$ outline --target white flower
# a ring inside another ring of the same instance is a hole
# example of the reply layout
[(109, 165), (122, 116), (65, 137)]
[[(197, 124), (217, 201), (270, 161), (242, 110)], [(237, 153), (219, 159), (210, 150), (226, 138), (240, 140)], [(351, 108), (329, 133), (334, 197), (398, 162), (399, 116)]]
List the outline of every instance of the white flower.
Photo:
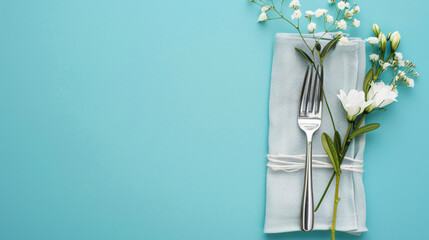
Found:
[(360, 11), (360, 7), (358, 6), (356, 6), (353, 10), (355, 14), (359, 13)]
[(373, 100), (365, 101), (365, 92), (352, 89), (346, 96), (346, 93), (342, 90), (340, 90), (340, 94), (337, 95), (341, 102), (343, 107), (347, 114), (347, 119), (349, 122), (353, 122), (359, 114), (360, 115), (364, 111), (366, 107), (373, 103)]
[(413, 75), (413, 76), (418, 77), (419, 77), (419, 75), (416, 71)]
[(402, 53), (398, 52), (395, 52), (394, 63), (397, 63), (399, 67), (404, 67), (406, 63), (407, 62), (402, 60), (403, 58), (403, 57)]
[(339, 20), (341, 21), (337, 22), (337, 28), (340, 29), (346, 30), (347, 28), (347, 22), (344, 20)]
[(394, 84), (396, 84), (399, 80), (399, 76), (395, 76), (394, 79)]
[(372, 45), (377, 44), (379, 41), (380, 40), (376, 37), (370, 37), (364, 40), (368, 42)]
[(266, 12), (261, 12), (261, 13), (258, 20), (259, 22), (263, 22), (267, 20), (268, 20), (268, 16), (267, 16)]
[(346, 10), (343, 16), (344, 16), (345, 19), (351, 19), (353, 16), (353, 11), (349, 10)]
[(315, 14), (313, 11), (308, 10), (308, 11), (305, 12), (307, 16), (311, 16)]
[(384, 62), (382, 66), (384, 72), (384, 70), (385, 70), (390, 66), (392, 65), (388, 62)]
[(312, 23), (309, 23), (307, 27), (309, 32), (309, 33), (313, 33), (316, 28), (316, 23), (310, 22)]
[(409, 87), (414, 88), (415, 84), (414, 85), (414, 80), (412, 78), (406, 77), (405, 76), (405, 81)]
[(297, 9), (300, 5), (301, 7), (299, 0), (292, 0), (289, 5), (290, 8)]
[(356, 28), (360, 26), (360, 21), (355, 18), (352, 23)]
[(385, 106), (393, 102), (393, 101), (397, 101), (396, 99), (398, 95), (398, 90), (391, 85), (387, 85), (383, 82), (382, 81), (378, 82), (371, 82), (370, 88), (367, 94), (367, 99), (373, 101), (370, 106), (367, 107), (365, 111), (370, 112), (376, 108), (380, 108)]
[(349, 41), (348, 38), (343, 36), (344, 37), (341, 37), (339, 41), (339, 45), (347, 45)]
[(379, 57), (379, 55), (377, 54), (371, 54), (370, 56), (370, 60), (374, 62), (378, 61)]
[(403, 57), (402, 53), (398, 52), (395, 52), (395, 59), (400, 60), (404, 59), (403, 58)]
[(291, 16), (292, 20), (297, 19), (299, 19), (302, 15), (301, 11), (299, 10), (295, 10), (293, 14)]
[(405, 77), (405, 75), (406, 75), (404, 71), (400, 70), (398, 72), (398, 76), (401, 78)]
[(347, 7), (348, 8), (350, 8), (350, 4), (347, 2), (346, 4), (344, 1), (340, 1), (338, 4), (338, 8), (341, 10), (343, 10)]
[(315, 12), (315, 17), (318, 18), (322, 16), (327, 13), (327, 10), (325, 9), (317, 9)]
[(326, 15), (326, 21), (330, 23), (332, 23), (334, 19), (333, 16), (329, 15)]
[(271, 7), (268, 5), (266, 5), (261, 8), (261, 12), (265, 12), (269, 10), (270, 10)]

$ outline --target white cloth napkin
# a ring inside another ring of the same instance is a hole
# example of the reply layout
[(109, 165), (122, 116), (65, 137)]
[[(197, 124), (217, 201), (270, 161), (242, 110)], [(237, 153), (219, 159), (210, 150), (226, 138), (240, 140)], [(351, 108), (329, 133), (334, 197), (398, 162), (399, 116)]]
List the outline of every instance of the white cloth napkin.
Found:
[[(305, 155), (306, 141), (305, 134), (298, 126), (297, 121), (300, 93), (305, 72), (308, 65), (301, 55), (293, 48), (298, 47), (306, 51), (305, 45), (297, 34), (278, 33), (276, 39), (273, 61), (270, 96), (269, 115), (270, 124), (269, 133), (269, 154)], [(341, 88), (347, 92), (352, 88), (361, 89), (365, 73), (366, 58), (364, 41), (359, 38), (349, 38), (349, 44), (342, 46), (338, 45), (329, 53), (324, 62), (324, 89), (335, 121), (336, 127), (343, 138), (348, 125), (344, 111), (336, 95)], [(265, 233), (300, 231), (300, 214), (304, 174), (302, 169), (295, 172), (287, 172), (268, 168), (267, 175)], [(366, 231), (366, 213), (364, 189), (361, 172), (342, 170), (339, 194), (340, 200), (338, 208), (336, 227), (337, 231), (344, 231), (354, 234)], [(335, 178), (320, 208), (315, 214), (314, 230), (328, 230), (332, 221)], [(315, 208), (332, 174), (333, 169), (325, 168), (313, 168), (313, 186)], [(314, 134), (313, 149), (313, 155), (325, 154), (321, 141), (321, 134), (326, 131), (332, 138), (334, 131), (324, 102), (321, 128)], [(363, 154), (365, 143), (365, 137), (363, 136), (355, 139), (350, 146), (346, 157), (363, 161)], [(343, 163), (351, 165), (362, 164), (345, 159)], [(323, 47), (330, 39), (321, 41)], [(319, 158), (319, 160), (329, 162), (328, 158)]]

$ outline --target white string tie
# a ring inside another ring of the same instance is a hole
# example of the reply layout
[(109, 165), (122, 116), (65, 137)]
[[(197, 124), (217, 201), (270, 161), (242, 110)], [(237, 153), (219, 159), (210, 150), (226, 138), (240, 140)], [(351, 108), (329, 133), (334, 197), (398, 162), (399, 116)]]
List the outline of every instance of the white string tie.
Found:
[[(288, 172), (295, 172), (301, 169), (304, 169), (305, 165), (305, 155), (300, 155), (268, 154), (267, 157), (269, 161), (266, 165), (273, 170), (277, 171), (278, 170)], [(344, 160), (347, 160), (351, 162), (350, 164), (341, 164), (341, 170), (357, 172), (363, 173), (363, 160), (354, 159), (349, 157), (344, 157)], [(328, 156), (324, 154), (313, 154), (312, 165), (313, 168), (333, 168), (333, 166), (330, 162), (319, 160), (323, 158), (329, 160)]]

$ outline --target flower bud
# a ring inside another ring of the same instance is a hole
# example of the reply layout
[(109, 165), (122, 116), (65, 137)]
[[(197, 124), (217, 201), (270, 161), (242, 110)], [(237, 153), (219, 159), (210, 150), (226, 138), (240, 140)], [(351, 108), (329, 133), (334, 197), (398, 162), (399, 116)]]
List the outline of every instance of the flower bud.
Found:
[(376, 24), (374, 24), (373, 27), (373, 31), (376, 37), (378, 37), (380, 33), (380, 29), (378, 25)]
[(316, 42), (315, 46), (316, 50), (320, 52), (321, 48), (321, 46), (319, 42)]
[(391, 32), (390, 31), (387, 37), (387, 40), (388, 42), (391, 36)]
[(385, 51), (386, 47), (386, 41), (387, 43), (386, 36), (382, 33), (380, 33), (379, 36), (379, 48), (383, 50), (381, 51)]
[(392, 51), (396, 51), (396, 49), (397, 49), (401, 39), (401, 37), (398, 31), (394, 32), (391, 36), (391, 47)]

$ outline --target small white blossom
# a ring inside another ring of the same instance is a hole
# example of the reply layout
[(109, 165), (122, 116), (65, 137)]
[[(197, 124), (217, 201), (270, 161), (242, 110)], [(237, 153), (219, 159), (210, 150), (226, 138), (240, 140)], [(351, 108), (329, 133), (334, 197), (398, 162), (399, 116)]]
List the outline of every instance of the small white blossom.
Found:
[(346, 96), (346, 93), (342, 90), (340, 90), (340, 94), (337, 95), (341, 102), (343, 107), (347, 114), (347, 119), (349, 122), (353, 122), (359, 114), (360, 115), (365, 109), (365, 108), (372, 104), (373, 100), (365, 101), (365, 92), (352, 89)]
[(419, 75), (416, 71), (413, 75), (413, 76), (418, 77), (419, 77)]
[(339, 45), (347, 45), (349, 41), (348, 38), (343, 36), (344, 37), (341, 37), (339, 41)]
[(299, 10), (295, 10), (293, 14), (291, 16), (292, 20), (297, 19), (299, 19), (302, 15), (301, 11)]
[(383, 70), (383, 71), (387, 69), (387, 68), (391, 66), (391, 64), (387, 62), (384, 62), (382, 66)]
[(315, 17), (318, 18), (322, 16), (327, 13), (327, 10), (325, 9), (317, 9), (315, 12)]
[(393, 102), (393, 101), (397, 101), (396, 99), (398, 95), (398, 90), (392, 85), (387, 85), (383, 82), (381, 81), (379, 82), (371, 82), (370, 88), (367, 94), (367, 99), (373, 101), (370, 106), (369, 106), (365, 109), (369, 112), (370, 112), (376, 108), (380, 108), (385, 106)]
[(360, 8), (361, 7), (357, 6), (353, 9), (354, 13), (355, 14), (356, 14), (360, 12)]
[(374, 62), (378, 61), (379, 57), (379, 55), (377, 54), (371, 54), (370, 56), (370, 60)]
[(333, 16), (329, 15), (326, 15), (326, 21), (330, 23), (332, 23), (334, 19)]
[(405, 75), (406, 75), (404, 71), (400, 70), (398, 72), (398, 76), (401, 78), (405, 77)]
[(268, 20), (268, 16), (267, 16), (266, 12), (261, 12), (261, 13), (258, 19), (259, 22), (263, 22)]
[(317, 26), (315, 25), (317, 24), (312, 22), (308, 24), (307, 28), (309, 32), (309, 33), (313, 33)]
[(301, 7), (299, 0), (292, 0), (289, 5), (290, 8), (297, 9), (300, 5)]
[(345, 20), (341, 20), (337, 22), (337, 28), (340, 29), (346, 30), (347, 28), (347, 22)]
[(409, 87), (414, 88), (415, 85), (414, 80), (414, 79), (407, 77), (405, 77), (405, 81)]
[(311, 16), (315, 14), (313, 11), (308, 10), (308, 11), (305, 12), (307, 16)]
[(400, 60), (404, 59), (403, 58), (403, 57), (402, 53), (398, 52), (395, 52), (395, 59)]
[(360, 26), (360, 21), (355, 18), (352, 23), (354, 26), (355, 28), (356, 26), (356, 28)]
[(266, 5), (261, 8), (261, 12), (265, 12), (271, 9), (272, 8), (268, 5)]
[(370, 37), (364, 40), (368, 42), (372, 45), (377, 44), (379, 41), (380, 40), (376, 37)]
[(346, 8), (350, 8), (350, 4), (347, 2), (346, 4), (344, 1), (340, 1), (337, 6), (339, 6), (337, 7), (341, 10), (344, 10)]
[(349, 10), (346, 10), (343, 16), (345, 19), (351, 19), (352, 18), (354, 14), (353, 11)]
[(395, 76), (394, 79), (394, 84), (396, 84), (399, 80), (399, 76)]

